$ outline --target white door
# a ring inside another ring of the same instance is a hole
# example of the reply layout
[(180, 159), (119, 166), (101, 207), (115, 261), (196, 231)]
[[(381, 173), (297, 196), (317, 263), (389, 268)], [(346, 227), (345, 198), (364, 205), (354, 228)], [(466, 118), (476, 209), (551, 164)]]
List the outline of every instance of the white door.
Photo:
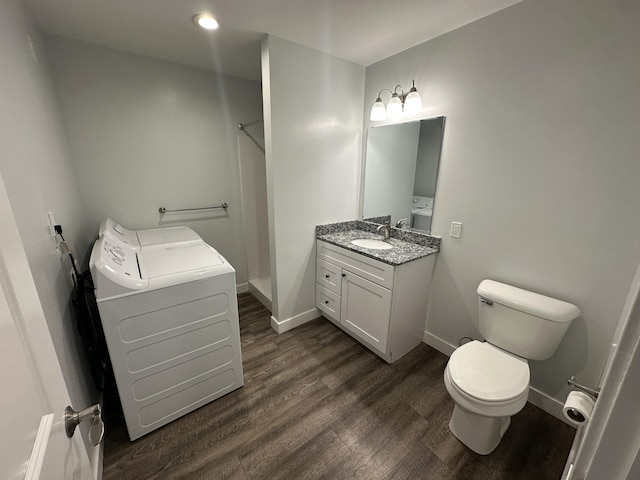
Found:
[(637, 405), (640, 394), (640, 264), (633, 281), (614, 336), (610, 354), (602, 376), (602, 390), (595, 406), (591, 420), (586, 427), (579, 428), (563, 476), (563, 480), (636, 479), (640, 478), (640, 410)]
[(66, 388), (23, 247), (2, 179), (0, 176), (0, 287), (0, 384), (3, 388), (0, 397), (0, 478), (7, 480), (34, 478), (57, 480), (76, 479), (81, 480), (94, 478), (86, 450), (78, 430), (71, 440), (66, 436), (63, 420), (64, 408), (70, 404), (69, 394)]

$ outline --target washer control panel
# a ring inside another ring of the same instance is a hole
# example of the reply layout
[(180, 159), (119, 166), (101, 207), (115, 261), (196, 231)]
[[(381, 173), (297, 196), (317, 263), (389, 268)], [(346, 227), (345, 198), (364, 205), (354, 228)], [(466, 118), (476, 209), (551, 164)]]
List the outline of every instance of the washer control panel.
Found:
[(134, 248), (113, 237), (106, 235), (96, 241), (92, 250), (90, 262), (91, 273), (96, 289), (96, 297), (98, 301), (105, 298), (124, 294), (148, 287), (148, 280), (142, 279), (138, 266), (137, 253)]
[(119, 224), (114, 222), (111, 218), (108, 218), (102, 222), (99, 231), (99, 236), (102, 237), (104, 236), (123, 243), (130, 248), (138, 251), (140, 247), (136, 232), (123, 227)]
[(102, 257), (105, 262), (113, 271), (122, 275), (129, 276), (139, 277), (139, 273), (136, 252), (125, 244), (108, 237), (104, 237), (102, 244)]

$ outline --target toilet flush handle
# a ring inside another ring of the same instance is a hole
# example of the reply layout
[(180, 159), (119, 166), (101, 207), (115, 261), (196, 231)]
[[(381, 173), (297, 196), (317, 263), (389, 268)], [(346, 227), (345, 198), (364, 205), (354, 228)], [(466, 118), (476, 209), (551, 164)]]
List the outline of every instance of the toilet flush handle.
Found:
[(491, 300), (487, 298), (480, 296), (480, 302), (487, 305), (488, 306), (492, 306), (494, 302)]

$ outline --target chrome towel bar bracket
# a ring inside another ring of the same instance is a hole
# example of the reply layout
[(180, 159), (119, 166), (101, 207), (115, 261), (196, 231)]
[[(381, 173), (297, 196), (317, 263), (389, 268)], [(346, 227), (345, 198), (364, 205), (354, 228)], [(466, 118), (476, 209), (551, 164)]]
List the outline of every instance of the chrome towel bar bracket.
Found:
[(192, 208), (182, 209), (173, 209), (169, 210), (164, 207), (160, 207), (158, 210), (160, 214), (176, 212), (198, 211), (214, 209), (219, 209), (221, 208), (226, 210), (229, 206), (228, 202), (223, 202), (221, 205), (205, 207)]
[(600, 393), (600, 388), (592, 388), (584, 386), (580, 384), (575, 380), (575, 376), (573, 376), (566, 382), (571, 386), (597, 399)]

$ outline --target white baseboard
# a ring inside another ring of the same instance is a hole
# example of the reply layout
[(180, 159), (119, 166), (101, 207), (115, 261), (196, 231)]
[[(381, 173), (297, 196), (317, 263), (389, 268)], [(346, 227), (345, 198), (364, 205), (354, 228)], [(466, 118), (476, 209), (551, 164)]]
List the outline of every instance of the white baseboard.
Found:
[[(572, 424), (564, 417), (562, 412), (564, 404), (552, 397), (540, 391), (533, 387), (530, 387), (529, 392), (528, 401), (542, 410), (569, 425), (576, 427)], [(457, 347), (430, 333), (425, 330), (423, 337), (423, 342), (444, 354), (450, 357)]]
[(272, 301), (257, 288), (253, 284), (249, 283), (248, 286), (248, 291), (255, 297), (271, 312), (272, 310)]
[(238, 294), (243, 293), (245, 293), (249, 291), (249, 288), (248, 283), (241, 283), (243, 284), (238, 284), (236, 285), (236, 289)]
[(301, 325), (317, 318), (321, 316), (320, 311), (316, 308), (312, 309), (285, 320), (279, 320), (272, 316), (271, 317), (271, 326), (279, 335), (285, 332)]
[(457, 347), (430, 333), (424, 330), (423, 338), (423, 342), (435, 349), (446, 355), (450, 357)]
[(576, 429), (576, 426), (570, 422), (564, 417), (563, 412), (564, 403), (540, 391), (533, 387), (530, 387), (528, 401), (542, 410)]

